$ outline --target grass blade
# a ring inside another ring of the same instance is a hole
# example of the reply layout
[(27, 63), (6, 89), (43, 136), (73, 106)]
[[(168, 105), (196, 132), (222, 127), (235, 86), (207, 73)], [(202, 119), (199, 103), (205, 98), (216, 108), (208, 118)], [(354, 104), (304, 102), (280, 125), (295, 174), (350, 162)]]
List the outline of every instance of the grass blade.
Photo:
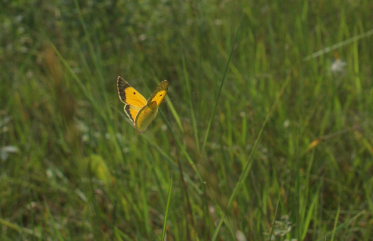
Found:
[(168, 192), (168, 197), (167, 202), (165, 215), (164, 219), (162, 235), (162, 239), (160, 240), (165, 241), (166, 239), (167, 227), (167, 223), (169, 211), (171, 204), (172, 195), (173, 191), (173, 181), (171, 178), (171, 180)]

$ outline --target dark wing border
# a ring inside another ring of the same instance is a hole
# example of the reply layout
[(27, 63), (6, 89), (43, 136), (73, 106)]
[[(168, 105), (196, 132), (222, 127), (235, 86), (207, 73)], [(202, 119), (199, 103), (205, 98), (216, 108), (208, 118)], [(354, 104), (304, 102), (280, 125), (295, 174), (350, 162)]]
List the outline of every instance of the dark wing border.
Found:
[(117, 88), (118, 94), (120, 101), (124, 103), (124, 104), (128, 104), (125, 102), (126, 98), (125, 92), (124, 90), (129, 87), (130, 87), (129, 83), (123, 78), (120, 76), (118, 76), (117, 79)]

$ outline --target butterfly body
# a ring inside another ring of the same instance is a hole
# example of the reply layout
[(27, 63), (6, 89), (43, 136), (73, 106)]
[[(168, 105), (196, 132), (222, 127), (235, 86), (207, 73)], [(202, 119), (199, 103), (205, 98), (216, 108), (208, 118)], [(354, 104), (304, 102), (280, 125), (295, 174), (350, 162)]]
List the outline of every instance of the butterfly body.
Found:
[(117, 81), (118, 94), (121, 101), (125, 104), (124, 111), (136, 129), (137, 129), (141, 132), (145, 131), (150, 124), (155, 118), (158, 112), (159, 105), (164, 101), (165, 96), (167, 95), (168, 85), (168, 81), (162, 81), (157, 88), (153, 94), (148, 100), (134, 88), (125, 81), (122, 77), (118, 76)]

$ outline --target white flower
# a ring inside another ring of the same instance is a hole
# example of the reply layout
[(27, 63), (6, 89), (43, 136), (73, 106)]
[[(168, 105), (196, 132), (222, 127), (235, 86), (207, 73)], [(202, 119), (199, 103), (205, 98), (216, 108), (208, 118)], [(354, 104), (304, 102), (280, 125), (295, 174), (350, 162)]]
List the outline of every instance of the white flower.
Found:
[(331, 71), (334, 73), (340, 73), (344, 71), (347, 64), (347, 63), (339, 59), (335, 59), (331, 66)]
[(247, 239), (243, 232), (239, 230), (237, 230), (236, 233), (236, 239), (239, 241), (247, 241)]

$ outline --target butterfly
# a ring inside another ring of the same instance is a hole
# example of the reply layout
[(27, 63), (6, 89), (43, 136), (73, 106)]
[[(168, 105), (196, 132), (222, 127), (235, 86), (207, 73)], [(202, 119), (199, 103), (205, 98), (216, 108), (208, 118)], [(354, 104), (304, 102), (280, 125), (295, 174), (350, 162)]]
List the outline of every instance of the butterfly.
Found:
[(162, 81), (158, 86), (152, 95), (148, 100), (134, 88), (125, 80), (121, 76), (117, 76), (117, 87), (119, 98), (124, 104), (124, 112), (125, 112), (135, 128), (141, 132), (145, 131), (149, 125), (155, 118), (158, 112), (158, 108), (163, 101), (167, 94), (169, 84), (167, 80)]

